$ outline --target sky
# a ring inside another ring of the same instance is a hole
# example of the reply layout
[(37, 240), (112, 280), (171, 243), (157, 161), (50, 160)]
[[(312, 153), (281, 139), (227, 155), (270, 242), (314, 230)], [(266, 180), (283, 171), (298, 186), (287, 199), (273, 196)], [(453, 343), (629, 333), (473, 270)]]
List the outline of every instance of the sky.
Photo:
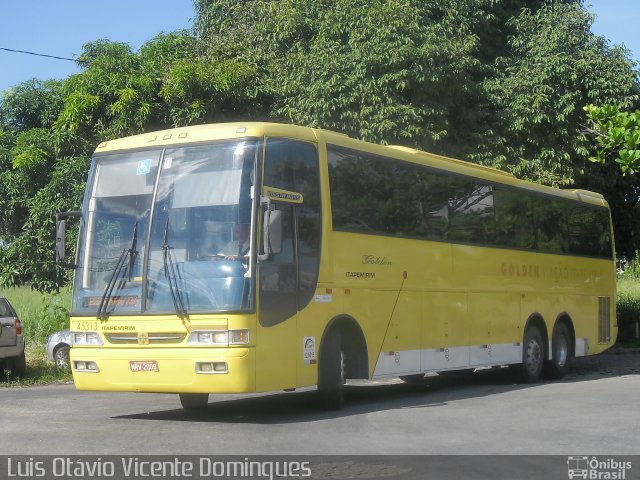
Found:
[(605, 37), (613, 44), (624, 44), (630, 51), (631, 58), (637, 62), (640, 62), (640, 36), (638, 36), (638, 25), (640, 25), (640, 0), (585, 0), (585, 4), (588, 10), (596, 15), (596, 19), (592, 27), (594, 33)]
[[(130, 44), (135, 51), (145, 42), (161, 32), (168, 32), (192, 27), (194, 15), (193, 0), (4, 0), (2, 4), (2, 21), (0, 25), (0, 47), (70, 58), (77, 58), (81, 53), (83, 44), (102, 38)], [(72, 61), (52, 59), (0, 50), (0, 91), (32, 78), (43, 80), (54, 78), (61, 79), (80, 71)]]
[[(167, 32), (190, 27), (195, 16), (192, 0), (59, 0), (6, 0), (2, 6), (2, 24), (0, 28), (0, 48), (28, 51), (74, 59), (81, 53), (83, 44), (102, 38), (129, 43), (135, 51), (146, 41), (163, 31)], [(625, 44), (634, 60), (640, 61), (640, 38), (636, 29), (640, 22), (640, 0), (584, 0), (588, 10), (598, 15), (593, 27), (594, 33), (606, 37), (613, 44)], [(0, 92), (31, 78), (46, 80), (52, 78), (64, 78), (79, 71), (72, 61), (46, 58), (0, 50)]]

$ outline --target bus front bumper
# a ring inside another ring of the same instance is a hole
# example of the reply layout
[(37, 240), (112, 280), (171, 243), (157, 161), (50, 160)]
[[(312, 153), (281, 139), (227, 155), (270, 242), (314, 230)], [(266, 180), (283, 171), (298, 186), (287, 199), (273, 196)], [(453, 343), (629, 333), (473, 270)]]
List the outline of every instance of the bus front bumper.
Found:
[(152, 348), (146, 349), (73, 347), (70, 351), (74, 382), (78, 390), (125, 391), (167, 393), (244, 393), (255, 392), (255, 365), (254, 348)]

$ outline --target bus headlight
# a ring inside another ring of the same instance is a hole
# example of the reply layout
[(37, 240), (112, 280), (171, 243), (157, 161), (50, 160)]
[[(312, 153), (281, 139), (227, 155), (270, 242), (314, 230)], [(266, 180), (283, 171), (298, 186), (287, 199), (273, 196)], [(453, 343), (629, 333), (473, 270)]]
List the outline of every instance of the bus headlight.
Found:
[(71, 340), (72, 346), (97, 345), (102, 345), (103, 343), (98, 332), (71, 332)]
[(191, 332), (187, 341), (187, 344), (193, 345), (214, 346), (245, 345), (249, 343), (249, 331), (246, 329), (239, 329), (241, 330), (219, 331), (195, 331)]

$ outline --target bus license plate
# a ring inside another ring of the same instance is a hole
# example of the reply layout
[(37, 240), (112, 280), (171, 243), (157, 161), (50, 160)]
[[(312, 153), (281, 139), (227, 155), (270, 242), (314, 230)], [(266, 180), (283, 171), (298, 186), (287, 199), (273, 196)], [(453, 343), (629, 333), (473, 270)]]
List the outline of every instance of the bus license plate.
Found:
[(150, 360), (148, 361), (130, 361), (130, 368), (132, 372), (158, 372), (159, 368), (156, 360)]

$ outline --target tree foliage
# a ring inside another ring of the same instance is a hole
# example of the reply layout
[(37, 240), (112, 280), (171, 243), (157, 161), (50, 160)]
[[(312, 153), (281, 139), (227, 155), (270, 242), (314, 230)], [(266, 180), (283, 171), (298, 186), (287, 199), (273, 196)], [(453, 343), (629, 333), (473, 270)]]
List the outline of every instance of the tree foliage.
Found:
[(582, 136), (583, 107), (595, 100), (630, 105), (639, 98), (636, 74), (624, 48), (610, 47), (604, 39), (590, 32), (592, 17), (577, 0), (553, 1), (436, 0), (428, 2), (416, 0), (389, 1), (335, 0), (197, 0), (196, 30), (204, 52), (212, 58), (242, 58), (255, 63), (265, 74), (264, 88), (272, 101), (266, 110), (267, 116), (301, 124), (339, 130), (361, 139), (384, 143), (400, 143), (509, 170), (520, 177), (557, 186), (572, 185), (588, 159), (589, 142)]
[(622, 110), (620, 105), (590, 105), (585, 108), (588, 120), (585, 130), (586, 136), (593, 142), (595, 153), (590, 159), (593, 163), (588, 169), (590, 175), (584, 181), (595, 190), (604, 192), (611, 206), (618, 243), (618, 253), (627, 259), (634, 259), (640, 249), (640, 244), (637, 239), (640, 238), (640, 160), (640, 111), (631, 112)]
[(621, 111), (619, 105), (605, 105), (598, 107), (594, 105), (590, 105), (585, 108), (589, 121), (589, 127), (588, 132), (594, 140), (597, 147), (595, 156), (589, 159), (594, 162), (603, 164), (612, 161), (618, 164), (624, 175), (634, 175), (640, 173), (640, 109), (633, 112)]
[(603, 38), (590, 33), (592, 18), (579, 3), (549, 3), (535, 12), (527, 9), (509, 21), (515, 33), (509, 42), (511, 53), (508, 57), (499, 57), (496, 63), (496, 75), (485, 82), (491, 105), (498, 108), (492, 128), (498, 133), (481, 157), (487, 164), (512, 171), (517, 176), (557, 186), (570, 185), (575, 182), (576, 175), (583, 171), (588, 155), (589, 144), (582, 134), (584, 119), (583, 107), (595, 100), (629, 105), (638, 100), (636, 73), (631, 67), (624, 50), (617, 47), (609, 48)]

